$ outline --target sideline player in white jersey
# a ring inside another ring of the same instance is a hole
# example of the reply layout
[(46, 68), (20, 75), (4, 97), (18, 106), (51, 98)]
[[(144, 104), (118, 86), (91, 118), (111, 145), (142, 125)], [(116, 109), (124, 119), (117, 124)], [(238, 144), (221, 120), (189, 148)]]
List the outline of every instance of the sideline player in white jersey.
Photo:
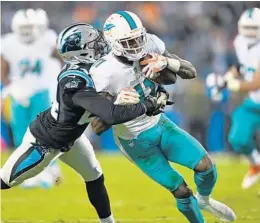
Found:
[(36, 12), (37, 19), (36, 23), (37, 29), (38, 29), (40, 34), (39, 41), (42, 41), (42, 44), (46, 45), (52, 48), (53, 49), (51, 52), (50, 56), (45, 59), (48, 60), (44, 63), (46, 64), (45, 75), (42, 77), (46, 79), (47, 80), (44, 80), (49, 90), (50, 100), (51, 102), (55, 101), (56, 96), (56, 92), (57, 76), (53, 75), (55, 72), (55, 74), (59, 72), (61, 68), (61, 64), (63, 64), (63, 62), (56, 48), (57, 35), (55, 31), (49, 28), (49, 19), (47, 14), (45, 10), (39, 8), (35, 10)]
[[(11, 96), (11, 126), (13, 134), (14, 142), (16, 148), (20, 145), (27, 128), (32, 120), (35, 118), (38, 113), (46, 109), (50, 106), (50, 102), (48, 82), (47, 78), (45, 77), (47, 73), (50, 73), (50, 67), (52, 64), (48, 65), (53, 51), (55, 48), (55, 44), (56, 40), (52, 38), (47, 39), (40, 36), (41, 34), (38, 25), (40, 21), (36, 12), (32, 9), (25, 10), (20, 10), (16, 12), (12, 20), (12, 32), (2, 37), (1, 42), (1, 65), (2, 81), (5, 85), (3, 96)], [(53, 166), (57, 174), (52, 175), (48, 174), (40, 180), (35, 178), (24, 182), (23, 186), (28, 188), (29, 187), (41, 186), (47, 188), (53, 185), (56, 180), (56, 176), (60, 175), (59, 167), (54, 163)]]
[[(243, 102), (232, 114), (232, 121), (231, 128), (228, 139), (234, 150), (240, 154), (244, 155), (248, 158), (250, 165), (248, 173), (245, 176), (242, 182), (242, 188), (246, 189), (255, 184), (260, 177), (260, 156), (259, 152), (256, 148), (255, 135), (260, 128), (260, 8), (252, 8), (246, 10), (241, 16), (238, 22), (238, 34), (234, 41), (234, 45), (239, 64), (232, 67), (224, 76), (224, 82), (227, 88), (235, 92), (248, 92), (248, 97)], [(242, 79), (238, 78), (242, 75)]]
[[(155, 116), (150, 116), (144, 115), (126, 123), (113, 126), (114, 136), (119, 147), (126, 157), (139, 167), (142, 171), (155, 181), (168, 190), (176, 198), (178, 210), (192, 223), (203, 223), (205, 222), (200, 209), (208, 211), (223, 220), (228, 221), (232, 221), (236, 218), (233, 211), (225, 205), (210, 198), (211, 193), (215, 185), (217, 178), (216, 167), (205, 150), (196, 139), (181, 129), (163, 115), (159, 114)], [(190, 62), (183, 60), (176, 56), (167, 52), (164, 42), (154, 35), (147, 33), (138, 16), (131, 12), (125, 11), (118, 11), (110, 16), (106, 21), (104, 25), (104, 34), (112, 49), (112, 52), (102, 58), (91, 67), (90, 73), (96, 87), (97, 91), (106, 92), (113, 96), (117, 95), (125, 88), (130, 88), (135, 89), (140, 96), (140, 101), (150, 95), (156, 96), (159, 85), (150, 79), (158, 75), (158, 72), (168, 69), (175, 75), (175, 73), (183, 78), (188, 79), (195, 78), (197, 72)], [(183, 165), (195, 171), (194, 179), (198, 189), (197, 200), (183, 178), (175, 169), (171, 167), (169, 162), (174, 162)], [(165, 93), (159, 92), (159, 98), (162, 104), (166, 104), (167, 96)], [(153, 55), (152, 59), (142, 60), (141, 65), (148, 64), (141, 70), (139, 63), (147, 54)], [(121, 104), (130, 104), (136, 102), (122, 99), (115, 102)], [(93, 128), (99, 134), (99, 128)]]

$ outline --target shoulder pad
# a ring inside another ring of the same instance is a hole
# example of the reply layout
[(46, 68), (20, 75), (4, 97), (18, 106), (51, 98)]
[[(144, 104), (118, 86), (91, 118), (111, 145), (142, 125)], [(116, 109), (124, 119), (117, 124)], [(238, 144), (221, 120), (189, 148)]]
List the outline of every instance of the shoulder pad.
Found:
[(150, 52), (158, 53), (159, 54), (163, 54), (165, 52), (166, 48), (165, 43), (157, 36), (153, 34), (147, 33), (148, 44), (148, 48)]
[(94, 84), (93, 81), (89, 75), (81, 71), (77, 70), (67, 70), (59, 75), (58, 80), (58, 82), (62, 84), (63, 85), (65, 89), (72, 89), (70, 90), (77, 89), (81, 89), (86, 87), (89, 88), (94, 88)]

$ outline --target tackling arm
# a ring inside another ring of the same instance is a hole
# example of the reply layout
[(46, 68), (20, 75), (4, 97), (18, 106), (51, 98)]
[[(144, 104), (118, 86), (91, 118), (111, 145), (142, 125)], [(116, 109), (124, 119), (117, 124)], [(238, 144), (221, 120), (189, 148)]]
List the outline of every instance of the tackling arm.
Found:
[(110, 101), (104, 97), (99, 95), (94, 89), (86, 89), (83, 91), (79, 91), (77, 92), (72, 96), (72, 100), (74, 104), (78, 106), (83, 108), (96, 116), (100, 117), (104, 122), (110, 125), (118, 124), (121, 123), (129, 121), (145, 113), (146, 112), (146, 108), (143, 104), (129, 105), (115, 105), (114, 106), (113, 101)]

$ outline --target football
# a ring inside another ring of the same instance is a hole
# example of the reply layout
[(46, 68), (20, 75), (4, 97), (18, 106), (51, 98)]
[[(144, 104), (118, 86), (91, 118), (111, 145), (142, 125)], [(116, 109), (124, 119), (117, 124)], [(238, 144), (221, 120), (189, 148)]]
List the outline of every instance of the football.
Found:
[[(158, 76), (154, 79), (152, 80), (155, 82), (159, 84), (166, 85), (170, 85), (175, 83), (177, 79), (177, 74), (167, 68), (163, 69), (163, 70), (159, 72), (159, 76)], [(152, 58), (152, 56), (148, 54), (143, 58), (141, 58), (139, 62), (143, 61), (144, 60)], [(140, 64), (141, 71), (145, 66), (147, 65), (142, 65)]]

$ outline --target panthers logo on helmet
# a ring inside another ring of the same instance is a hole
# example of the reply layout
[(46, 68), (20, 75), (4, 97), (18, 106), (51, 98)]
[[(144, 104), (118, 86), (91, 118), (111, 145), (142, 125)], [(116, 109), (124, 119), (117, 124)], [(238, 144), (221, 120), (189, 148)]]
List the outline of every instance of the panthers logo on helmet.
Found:
[(80, 50), (82, 49), (81, 44), (81, 34), (82, 33), (79, 32), (75, 33), (71, 35), (64, 39), (64, 41), (62, 47), (60, 51), (61, 53), (65, 53), (69, 51), (73, 51)]

